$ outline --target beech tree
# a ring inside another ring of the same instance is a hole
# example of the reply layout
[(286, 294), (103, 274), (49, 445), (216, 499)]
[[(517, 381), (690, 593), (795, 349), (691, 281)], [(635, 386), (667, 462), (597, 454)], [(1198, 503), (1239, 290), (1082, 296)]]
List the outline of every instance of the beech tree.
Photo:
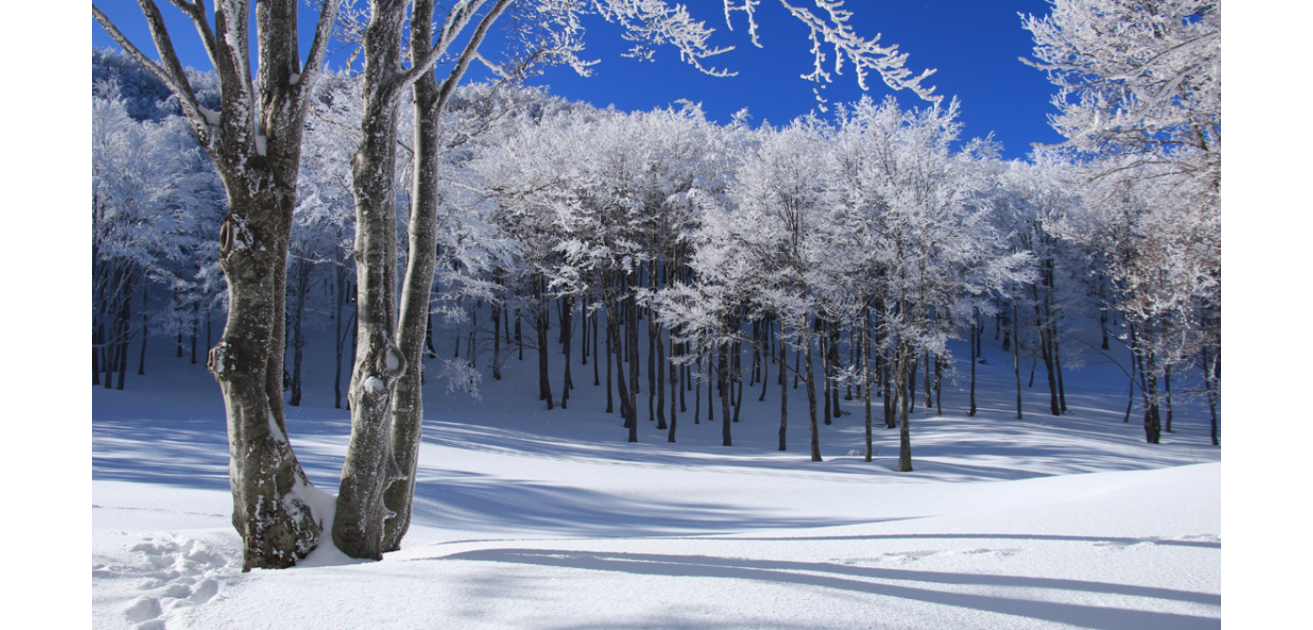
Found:
[[(173, 4), (191, 19), (218, 75), (223, 109), (215, 111), (202, 106), (178, 58), (160, 10), (153, 0), (139, 0), (159, 58), (153, 60), (124, 36), (107, 14), (93, 4), (93, 17), (130, 56), (167, 85), (223, 180), (229, 209), (220, 233), (219, 261), (229, 285), (228, 318), (221, 340), (209, 353), (208, 364), (223, 392), (228, 418), (234, 510), (233, 521), (244, 542), (243, 569), (290, 566), (314, 548), (323, 525), (312, 512), (309, 486), (287, 439), (282, 404), (286, 258), (296, 191), (301, 136), (311, 89), (320, 70), (339, 0), (324, 0), (308, 56), (301, 58), (297, 33), (298, 0), (266, 0), (256, 3), (254, 21), (250, 0), (217, 0), (213, 15), (203, 1), (173, 0)], [(258, 30), (253, 39), (248, 32), (253, 20)], [(258, 54), (253, 59), (252, 38)]]

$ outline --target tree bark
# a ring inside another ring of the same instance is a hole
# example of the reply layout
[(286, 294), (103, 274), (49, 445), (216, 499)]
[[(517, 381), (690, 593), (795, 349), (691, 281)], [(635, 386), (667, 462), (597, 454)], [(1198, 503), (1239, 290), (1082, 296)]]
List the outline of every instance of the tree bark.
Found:
[(804, 375), (808, 400), (810, 420), (810, 449), (811, 461), (816, 462), (823, 461), (820, 454), (819, 443), (819, 429), (817, 419), (817, 407), (814, 377), (813, 357), (810, 340), (807, 338), (805, 352), (805, 366), (806, 374)]

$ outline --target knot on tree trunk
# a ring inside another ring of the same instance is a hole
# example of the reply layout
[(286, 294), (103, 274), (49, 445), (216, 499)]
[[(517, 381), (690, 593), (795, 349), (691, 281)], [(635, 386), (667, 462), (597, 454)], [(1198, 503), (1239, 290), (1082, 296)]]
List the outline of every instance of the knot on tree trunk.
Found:
[(224, 377), (235, 372), (237, 368), (236, 359), (231, 351), (232, 347), (226, 342), (222, 341), (210, 350), (207, 356), (207, 367), (209, 371), (217, 377)]

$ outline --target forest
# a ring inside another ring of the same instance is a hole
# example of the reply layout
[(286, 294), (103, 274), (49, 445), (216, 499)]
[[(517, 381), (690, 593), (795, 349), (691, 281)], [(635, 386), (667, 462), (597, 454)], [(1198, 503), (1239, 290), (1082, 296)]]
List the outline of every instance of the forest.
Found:
[[(923, 97), (913, 108), (892, 97), (866, 98), (776, 126), (753, 124), (748, 111), (726, 124), (709, 121), (696, 102), (631, 113), (570, 102), (516, 78), (460, 83), (482, 35), (474, 31), (447, 79), (413, 71), (433, 34), (412, 26), (414, 65), (399, 66), (399, 44), (358, 23), (366, 70), (291, 74), (303, 121), (296, 134), (235, 136), (232, 68), (143, 67), (130, 52), (92, 49), (93, 194), (92, 384), (122, 390), (148, 371), (147, 344), (168, 344), (177, 357), (208, 365), (225, 389), (234, 453), (242, 439), (233, 418), (257, 418), (261, 439), (282, 440), (282, 405), (302, 405), (307, 344), (331, 345), (334, 406), (376, 420), (348, 453), (336, 517), (359, 494), (362, 517), (334, 528), (334, 540), (349, 556), (374, 557), (397, 546), (409, 516), (391, 506), (414, 468), (400, 417), (423, 412), (417, 385), (433, 379), (474, 396), (511, 361), (536, 361), (538, 401), (566, 416), (577, 388), (605, 388), (606, 411), (623, 417), (629, 443), (651, 422), (674, 444), (680, 423), (718, 422), (727, 447), (747, 401), (778, 391), (779, 451), (790, 422), (808, 425), (810, 461), (821, 461), (820, 428), (841, 416), (840, 401), (861, 401), (869, 462), (873, 430), (899, 432), (898, 471), (913, 471), (911, 411), (940, 409), (940, 387), (949, 377), (968, 382), (975, 415), (976, 371), (986, 343), (1010, 354), (1017, 417), (1066, 414), (1072, 368), (1118, 351), (1129, 392), (1123, 420), (1141, 423), (1150, 445), (1172, 431), (1173, 404), (1202, 398), (1210, 414), (1212, 444), (1221, 444), (1220, 9), (1217, 2), (1173, 2), (1171, 16), (1136, 16), (1151, 34), (1121, 34), (1163, 51), (1149, 60), (1118, 61), (1119, 43), (1071, 25), (1123, 20), (1136, 2), (1056, 1), (1053, 16), (1025, 23), (1036, 39), (1035, 60), (1059, 91), (1053, 124), (1070, 142), (1034, 150), (1027, 160), (1003, 160), (991, 138), (961, 138), (960, 103), (935, 97), (904, 72), (875, 70)], [(239, 286), (264, 286), (267, 316), (248, 337), (274, 349), (257, 371), (235, 337), (250, 295)], [(293, 551), (248, 551), (247, 567), (285, 565), (309, 550), (299, 541)], [(268, 482), (293, 496), (304, 479), (291, 456)], [(252, 217), (266, 193), (287, 237), (282, 243)], [(1047, 390), (1047, 408), (1022, 409), (1022, 390), (1036, 385)], [(696, 64), (700, 43), (684, 29), (670, 27)], [(787, 396), (806, 397), (808, 417), (789, 418)], [(270, 397), (254, 412), (241, 375)], [(572, 63), (570, 43), (553, 42), (556, 63)], [(464, 17), (471, 26), (503, 9), (504, 2)], [(966, 341), (968, 356), (953, 357), (948, 341)], [(273, 261), (239, 268), (245, 253)], [(397, 82), (370, 72), (392, 63)], [(368, 481), (348, 490), (348, 468)]]

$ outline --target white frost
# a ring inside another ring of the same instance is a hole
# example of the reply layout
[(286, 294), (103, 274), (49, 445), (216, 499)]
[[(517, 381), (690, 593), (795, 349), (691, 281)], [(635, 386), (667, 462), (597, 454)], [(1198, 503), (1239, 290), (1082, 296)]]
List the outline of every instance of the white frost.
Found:
[(294, 86), (299, 84), (300, 79), (302, 74), (297, 73), (293, 73), (289, 79), (289, 84)]
[(215, 127), (219, 127), (220, 123), (221, 117), (219, 112), (206, 108), (202, 106), (198, 106), (198, 109), (202, 115), (206, 120), (207, 125)]
[(387, 389), (386, 385), (383, 380), (375, 376), (371, 376), (364, 382), (364, 386), (367, 391), (374, 394), (380, 394), (386, 391)]

